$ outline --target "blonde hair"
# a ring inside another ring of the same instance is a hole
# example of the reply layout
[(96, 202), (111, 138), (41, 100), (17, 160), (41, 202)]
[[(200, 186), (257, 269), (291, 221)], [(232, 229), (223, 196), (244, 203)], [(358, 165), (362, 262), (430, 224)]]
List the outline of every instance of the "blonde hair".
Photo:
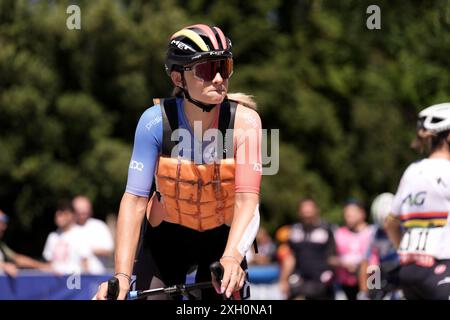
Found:
[(228, 95), (227, 93), (227, 98), (232, 101), (234, 101), (244, 106), (252, 109), (255, 110), (257, 109), (257, 105), (254, 99), (253, 100), (254, 96), (243, 93), (229, 93)]

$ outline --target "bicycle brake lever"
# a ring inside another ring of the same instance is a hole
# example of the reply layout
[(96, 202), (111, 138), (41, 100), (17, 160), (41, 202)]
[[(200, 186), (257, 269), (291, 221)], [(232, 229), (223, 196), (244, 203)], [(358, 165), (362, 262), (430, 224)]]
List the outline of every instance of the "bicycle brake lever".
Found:
[(112, 277), (112, 278), (108, 280), (107, 296), (107, 300), (117, 300), (117, 298), (119, 294), (119, 281), (116, 277)]
[(222, 280), (224, 271), (223, 267), (219, 261), (215, 261), (217, 262), (213, 262), (210, 266), (210, 270), (214, 276), (216, 281), (220, 284), (221, 280)]

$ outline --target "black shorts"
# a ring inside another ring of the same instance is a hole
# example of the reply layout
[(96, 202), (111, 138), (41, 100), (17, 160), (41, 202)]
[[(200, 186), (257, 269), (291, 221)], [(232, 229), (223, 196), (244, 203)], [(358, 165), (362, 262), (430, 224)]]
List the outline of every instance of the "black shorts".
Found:
[[(134, 272), (136, 276), (136, 289), (143, 290), (151, 288), (181, 284), (185, 284), (187, 275), (197, 268), (195, 282), (202, 282), (211, 281), (210, 265), (222, 257), (227, 241), (230, 228), (225, 225), (209, 230), (201, 232), (163, 221), (158, 227), (146, 226), (141, 247), (137, 256)], [(212, 288), (201, 290), (201, 300), (221, 300), (222, 296)], [(247, 299), (250, 295), (248, 280), (240, 292), (241, 299)], [(241, 264), (243, 270), (247, 271), (247, 264), (245, 258)], [(160, 300), (168, 297), (159, 296)]]
[(450, 300), (450, 260), (439, 260), (441, 261), (436, 261), (432, 267), (424, 267), (413, 264), (404, 265), (400, 269), (399, 279), (400, 281), (400, 286), (407, 300), (416, 300), (420, 299), (429, 300)]

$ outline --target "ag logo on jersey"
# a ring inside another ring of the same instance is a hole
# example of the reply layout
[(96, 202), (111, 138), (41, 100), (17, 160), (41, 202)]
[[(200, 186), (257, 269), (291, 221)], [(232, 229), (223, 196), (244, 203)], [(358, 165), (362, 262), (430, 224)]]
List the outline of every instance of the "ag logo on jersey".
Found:
[(447, 188), (447, 185), (446, 184), (441, 177), (440, 177), (436, 179), (438, 185), (441, 185), (445, 188)]
[(130, 167), (128, 168), (142, 172), (143, 168), (144, 168), (144, 164), (142, 162), (138, 162), (133, 160), (130, 163)]
[(422, 191), (415, 194), (410, 194), (402, 201), (402, 205), (403, 204), (407, 203), (409, 206), (420, 206), (424, 204), (426, 197), (426, 191)]

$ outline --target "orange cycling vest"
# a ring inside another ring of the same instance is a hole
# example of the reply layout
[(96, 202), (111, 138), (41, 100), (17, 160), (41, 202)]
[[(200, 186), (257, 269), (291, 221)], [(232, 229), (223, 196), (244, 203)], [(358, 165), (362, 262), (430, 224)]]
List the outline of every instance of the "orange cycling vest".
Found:
[[(233, 133), (237, 103), (225, 99), (220, 106), (218, 128), (222, 135), (223, 151), (215, 162), (207, 164), (197, 164), (193, 161), (181, 158), (180, 156), (172, 157), (172, 153), (177, 155), (179, 150), (172, 152), (178, 145), (179, 141), (175, 131), (179, 126), (176, 99), (171, 97), (166, 99), (160, 99), (163, 125), (163, 142), (155, 175), (156, 193), (163, 207), (164, 215), (163, 220), (172, 223), (178, 224), (199, 231), (203, 231), (215, 228), (224, 224), (231, 225), (234, 211), (235, 195), (235, 169)], [(174, 132), (174, 141), (171, 139)]]

